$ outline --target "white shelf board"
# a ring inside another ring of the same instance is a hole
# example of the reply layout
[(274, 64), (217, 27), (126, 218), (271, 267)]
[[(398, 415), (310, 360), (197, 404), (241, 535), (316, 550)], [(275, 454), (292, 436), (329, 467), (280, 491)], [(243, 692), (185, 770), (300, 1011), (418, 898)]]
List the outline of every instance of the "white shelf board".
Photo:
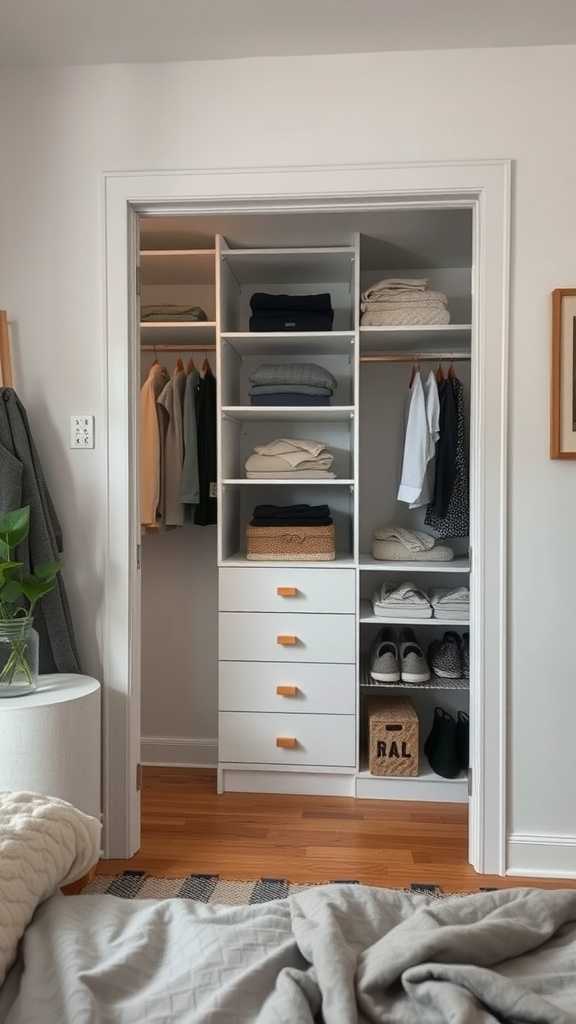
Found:
[(355, 337), (354, 331), (329, 331), (327, 332), (221, 332), (221, 339), (232, 346), (240, 356), (256, 355), (261, 356), (268, 354), (273, 355), (327, 355), (352, 354)]
[(449, 324), (443, 325), (396, 326), (372, 326), (360, 327), (360, 336), (361, 354), (377, 354), (389, 352), (400, 352), (424, 354), (428, 350), (433, 352), (442, 351), (458, 352), (465, 355), (470, 353), (471, 339), (471, 324)]
[(140, 253), (140, 268), (142, 284), (215, 284), (215, 250), (193, 249), (161, 249), (157, 250), (143, 249)]
[(216, 324), (212, 321), (203, 321), (181, 322), (168, 321), (164, 322), (140, 322), (141, 336), (141, 342), (150, 343), (165, 341), (171, 343), (205, 343), (214, 344), (216, 336)]
[(264, 420), (268, 421), (291, 422), (295, 420), (331, 422), (354, 419), (354, 406), (320, 406), (316, 407), (286, 406), (224, 406), (221, 411), (223, 416), (227, 416), (233, 419), (245, 421)]
[(368, 554), (362, 554), (358, 563), (361, 570), (373, 571), (411, 573), (415, 572), (438, 573), (470, 573), (470, 562), (468, 556), (456, 557), (451, 562), (417, 561), (405, 560), (407, 561), (379, 560)]
[(352, 281), (355, 251), (353, 247), (306, 247), (256, 249), (228, 249), (222, 251), (222, 259), (226, 261), (238, 283), (242, 285), (251, 283), (280, 285), (333, 283)]
[(362, 600), (360, 604), (360, 622), (401, 627), (406, 625), (415, 626), (459, 627), (465, 630), (469, 625), (469, 619), (461, 620), (430, 618), (411, 618), (383, 617), (374, 615), (372, 608), (371, 602), (367, 600)]
[(397, 690), (436, 691), (469, 691), (469, 680), (464, 678), (456, 679), (446, 679), (433, 676), (428, 682), (420, 683), (395, 682), (391, 683), (365, 681), (361, 683), (361, 688), (363, 693), (377, 692), (381, 690)]
[(466, 773), (461, 773), (456, 779), (445, 779), (433, 772), (425, 756), (420, 755), (421, 771), (419, 775), (414, 777), (388, 776), (374, 776), (367, 770), (360, 770), (356, 777), (356, 796), (360, 798), (379, 799), (418, 800), (440, 802), (459, 802), (466, 803), (468, 799), (468, 779)]
[(350, 555), (346, 555), (341, 553), (337, 553), (335, 559), (324, 561), (274, 560), (248, 560), (245, 554), (239, 552), (219, 562), (220, 567), (261, 567), (275, 568), (279, 566), (289, 566), (297, 568), (354, 568), (354, 558)]
[(343, 485), (354, 486), (355, 481), (352, 479), (317, 479), (311, 478), (297, 479), (257, 479), (233, 478), (222, 480), (223, 485), (231, 485), (282, 486), (286, 485), (291, 486), (339, 486)]

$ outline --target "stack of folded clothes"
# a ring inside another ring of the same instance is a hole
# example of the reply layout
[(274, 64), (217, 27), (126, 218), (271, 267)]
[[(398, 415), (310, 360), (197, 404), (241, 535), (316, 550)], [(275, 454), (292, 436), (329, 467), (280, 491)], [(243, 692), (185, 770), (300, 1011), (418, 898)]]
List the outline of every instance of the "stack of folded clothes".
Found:
[(252, 313), (248, 326), (252, 332), (327, 331), (332, 329), (334, 314), (329, 293), (296, 295), (272, 294), (257, 292), (252, 295), (250, 302)]
[(403, 326), (427, 324), (448, 324), (450, 320), (447, 297), (443, 292), (429, 290), (427, 279), (386, 278), (378, 282), (362, 293), (361, 302), (361, 326)]
[(461, 621), (466, 621), (469, 619), (470, 607), (470, 597), (468, 587), (461, 586), (454, 588), (437, 588), (431, 591), (430, 596), (434, 617), (438, 619), (443, 619)]
[(398, 526), (390, 526), (376, 529), (373, 534), (372, 555), (376, 560), (391, 561), (451, 561), (454, 557), (454, 552), (448, 545), (438, 544), (433, 536), (423, 531), (417, 531)]
[(314, 363), (286, 363), (277, 364), (263, 364), (250, 375), (250, 397), (252, 406), (330, 406), (331, 398), (337, 386), (337, 381), (329, 371)]
[(372, 606), (375, 615), (387, 618), (397, 618), (401, 620), (416, 618), (428, 619), (432, 617), (433, 612), (430, 601), (427, 595), (412, 582), (404, 582), (397, 586), (388, 587), (384, 583), (374, 594), (372, 600)]
[(252, 520), (246, 531), (247, 560), (305, 561), (326, 561), (335, 559), (335, 529), (328, 505), (313, 506), (306, 504), (288, 506), (260, 505), (255, 507)]
[(201, 307), (196, 306), (169, 304), (151, 304), (147, 305), (143, 305), (141, 311), (141, 321), (150, 323), (168, 321), (173, 322), (183, 321), (187, 322), (202, 321), (207, 321), (208, 318), (206, 313)]
[(323, 442), (294, 438), (281, 438), (256, 447), (245, 463), (246, 477), (250, 479), (334, 479), (335, 475), (331, 470), (334, 458), (329, 452)]

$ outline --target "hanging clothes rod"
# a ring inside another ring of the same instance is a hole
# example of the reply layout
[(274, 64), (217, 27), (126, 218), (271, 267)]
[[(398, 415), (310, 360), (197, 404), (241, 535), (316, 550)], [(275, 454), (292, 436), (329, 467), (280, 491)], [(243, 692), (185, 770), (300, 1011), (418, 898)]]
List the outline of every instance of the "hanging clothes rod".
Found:
[(163, 344), (153, 345), (149, 344), (141, 345), (141, 351), (146, 352), (175, 352), (179, 353), (186, 352), (204, 352), (216, 351), (216, 345), (188, 344)]
[(412, 354), (401, 353), (368, 354), (360, 356), (360, 362), (406, 363), (411, 363), (429, 361), (448, 361), (452, 362), (459, 361), (470, 361), (472, 355), (463, 353), (439, 352), (425, 352), (423, 353), (410, 353)]

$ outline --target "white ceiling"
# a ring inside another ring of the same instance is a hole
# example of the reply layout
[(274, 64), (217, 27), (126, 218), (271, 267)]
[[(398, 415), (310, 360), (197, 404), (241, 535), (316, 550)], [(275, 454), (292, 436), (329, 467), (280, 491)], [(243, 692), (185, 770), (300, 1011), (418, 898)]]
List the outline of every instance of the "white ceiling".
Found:
[(199, 60), (286, 55), (576, 43), (576, 2), (572, 0), (443, 0), (243, 0), (0, 0), (0, 66)]

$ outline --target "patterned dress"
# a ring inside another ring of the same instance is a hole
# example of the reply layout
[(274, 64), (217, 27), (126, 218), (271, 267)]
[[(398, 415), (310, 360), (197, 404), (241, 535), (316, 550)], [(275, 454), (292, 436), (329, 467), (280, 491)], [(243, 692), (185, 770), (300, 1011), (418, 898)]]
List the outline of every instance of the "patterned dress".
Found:
[[(440, 430), (442, 430), (442, 399), (454, 401), (456, 417), (456, 447), (448, 457), (454, 459), (453, 481), (447, 502), (442, 503), (436, 493), (432, 503), (427, 508), (425, 522), (438, 538), (468, 537), (469, 533), (469, 473), (463, 385), (457, 377), (449, 377), (444, 384), (445, 389), (451, 388), (452, 393), (446, 392), (440, 395), (441, 404), (440, 423)], [(436, 470), (437, 475), (443, 470), (437, 461)]]

